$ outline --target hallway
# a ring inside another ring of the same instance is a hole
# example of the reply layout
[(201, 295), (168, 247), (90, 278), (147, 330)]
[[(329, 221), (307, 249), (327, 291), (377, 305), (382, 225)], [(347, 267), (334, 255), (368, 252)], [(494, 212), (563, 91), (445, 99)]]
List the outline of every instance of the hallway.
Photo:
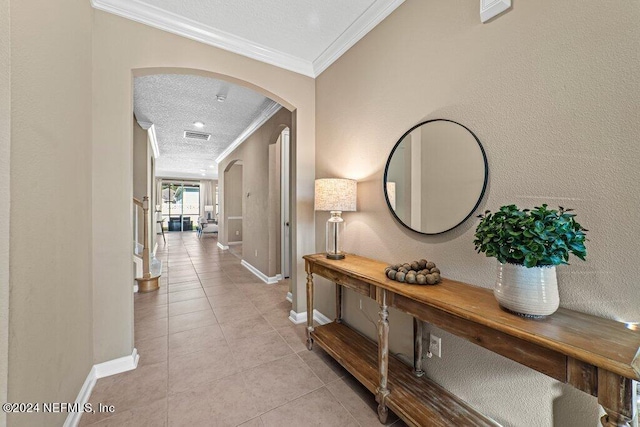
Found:
[[(288, 283), (283, 281), (275, 285), (266, 285), (241, 266), (239, 258), (217, 248), (217, 238), (208, 235), (199, 240), (194, 232), (167, 233), (167, 246), (158, 249), (157, 257), (162, 259), (164, 268), (159, 292), (135, 295), (135, 345), (141, 358), (137, 370), (98, 380), (90, 400), (93, 405), (114, 405), (115, 413), (84, 414), (80, 425), (105, 426), (310, 426), (378, 426), (374, 397), (317, 346), (312, 352), (306, 351), (304, 325), (292, 325), (288, 318), (291, 305), (286, 299)], [(391, 415), (389, 424), (400, 426), (405, 424), (395, 418)]]

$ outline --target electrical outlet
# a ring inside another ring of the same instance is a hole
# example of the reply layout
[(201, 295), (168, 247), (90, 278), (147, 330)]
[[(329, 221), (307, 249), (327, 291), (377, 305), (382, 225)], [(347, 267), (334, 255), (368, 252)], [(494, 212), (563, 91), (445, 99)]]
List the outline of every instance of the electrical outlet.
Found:
[(441, 356), (441, 338), (436, 336), (432, 334), (430, 334), (429, 343), (429, 351), (431, 354), (440, 358)]
[(235, 233), (237, 237), (239, 234), (239, 230), (235, 230), (237, 231)]
[(255, 257), (259, 256), (258, 255), (258, 250), (255, 250)]
[(363, 310), (362, 298), (360, 298), (359, 301), (359, 309), (362, 310)]

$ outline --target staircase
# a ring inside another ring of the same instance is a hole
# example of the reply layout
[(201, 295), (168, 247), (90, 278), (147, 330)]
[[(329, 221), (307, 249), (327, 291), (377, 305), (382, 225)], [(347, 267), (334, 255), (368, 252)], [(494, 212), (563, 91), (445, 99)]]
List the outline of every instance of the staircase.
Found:
[[(136, 266), (136, 279), (138, 292), (150, 292), (159, 289), (159, 277), (161, 276), (162, 266), (161, 261), (156, 259), (150, 252), (149, 246), (150, 228), (151, 224), (149, 220), (149, 199), (146, 195), (141, 202), (139, 199), (133, 198), (134, 205), (136, 206), (136, 214), (138, 209), (142, 209), (143, 213), (143, 240), (142, 244), (137, 241), (137, 232), (134, 237), (133, 260)], [(138, 216), (134, 215), (134, 220)]]
[[(134, 248), (133, 259), (135, 266), (135, 277), (143, 277), (144, 273), (143, 268), (143, 258), (142, 256), (144, 247), (141, 243), (134, 242)], [(157, 259), (154, 253), (150, 251), (150, 276), (160, 276), (162, 269), (162, 261)]]

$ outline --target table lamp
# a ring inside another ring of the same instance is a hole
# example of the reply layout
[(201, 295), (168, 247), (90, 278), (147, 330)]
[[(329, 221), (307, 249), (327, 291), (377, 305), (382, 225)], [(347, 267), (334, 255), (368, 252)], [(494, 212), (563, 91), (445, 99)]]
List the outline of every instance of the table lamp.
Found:
[(205, 212), (207, 212), (207, 219), (210, 220), (211, 220), (211, 212), (213, 212), (214, 208), (214, 206), (212, 205), (205, 205)]
[(326, 225), (326, 254), (327, 258), (337, 260), (346, 258), (342, 248), (342, 235), (344, 232), (344, 221), (340, 214), (344, 211), (356, 211), (357, 183), (355, 180), (346, 179), (328, 178), (330, 179), (317, 179), (315, 182), (315, 211), (330, 211), (331, 215)]

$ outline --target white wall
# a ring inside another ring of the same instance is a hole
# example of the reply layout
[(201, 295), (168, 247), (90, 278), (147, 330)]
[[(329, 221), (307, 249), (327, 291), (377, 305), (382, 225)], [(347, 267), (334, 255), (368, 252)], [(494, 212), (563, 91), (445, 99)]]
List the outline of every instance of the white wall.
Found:
[[(495, 260), (476, 254), (472, 243), (476, 222), (473, 218), (453, 231), (440, 236), (421, 236), (402, 227), (391, 216), (384, 200), (382, 182), (384, 166), (390, 150), (407, 129), (425, 119), (448, 118), (468, 126), (486, 148), (489, 165), (489, 187), (479, 211), (511, 203), (530, 207), (546, 202), (576, 209), (579, 221), (589, 229), (588, 260), (559, 268), (561, 306), (619, 320), (640, 320), (639, 263), (639, 244), (640, 178), (640, 111), (637, 103), (640, 98), (640, 7), (639, 3), (582, 1), (514, 1), (513, 9), (487, 24), (480, 24), (477, 0), (408, 0), (335, 63), (317, 79), (317, 126), (316, 175), (359, 179), (358, 212), (344, 214), (347, 225), (345, 250), (392, 263), (424, 257), (435, 260), (444, 276), (489, 288), (495, 282)], [(442, 331), (443, 359), (430, 359), (426, 367), (429, 376), (505, 426), (597, 426), (597, 400)], [(393, 351), (411, 355), (411, 323), (409, 317), (393, 311), (390, 318)], [(375, 328), (358, 309), (357, 296), (346, 294), (346, 321), (373, 337)], [(318, 308), (331, 318), (333, 314), (333, 288), (326, 283), (318, 291)], [(317, 250), (321, 250), (326, 215), (318, 213), (316, 230)], [(376, 319), (376, 305), (365, 301), (365, 308), (370, 318)]]

